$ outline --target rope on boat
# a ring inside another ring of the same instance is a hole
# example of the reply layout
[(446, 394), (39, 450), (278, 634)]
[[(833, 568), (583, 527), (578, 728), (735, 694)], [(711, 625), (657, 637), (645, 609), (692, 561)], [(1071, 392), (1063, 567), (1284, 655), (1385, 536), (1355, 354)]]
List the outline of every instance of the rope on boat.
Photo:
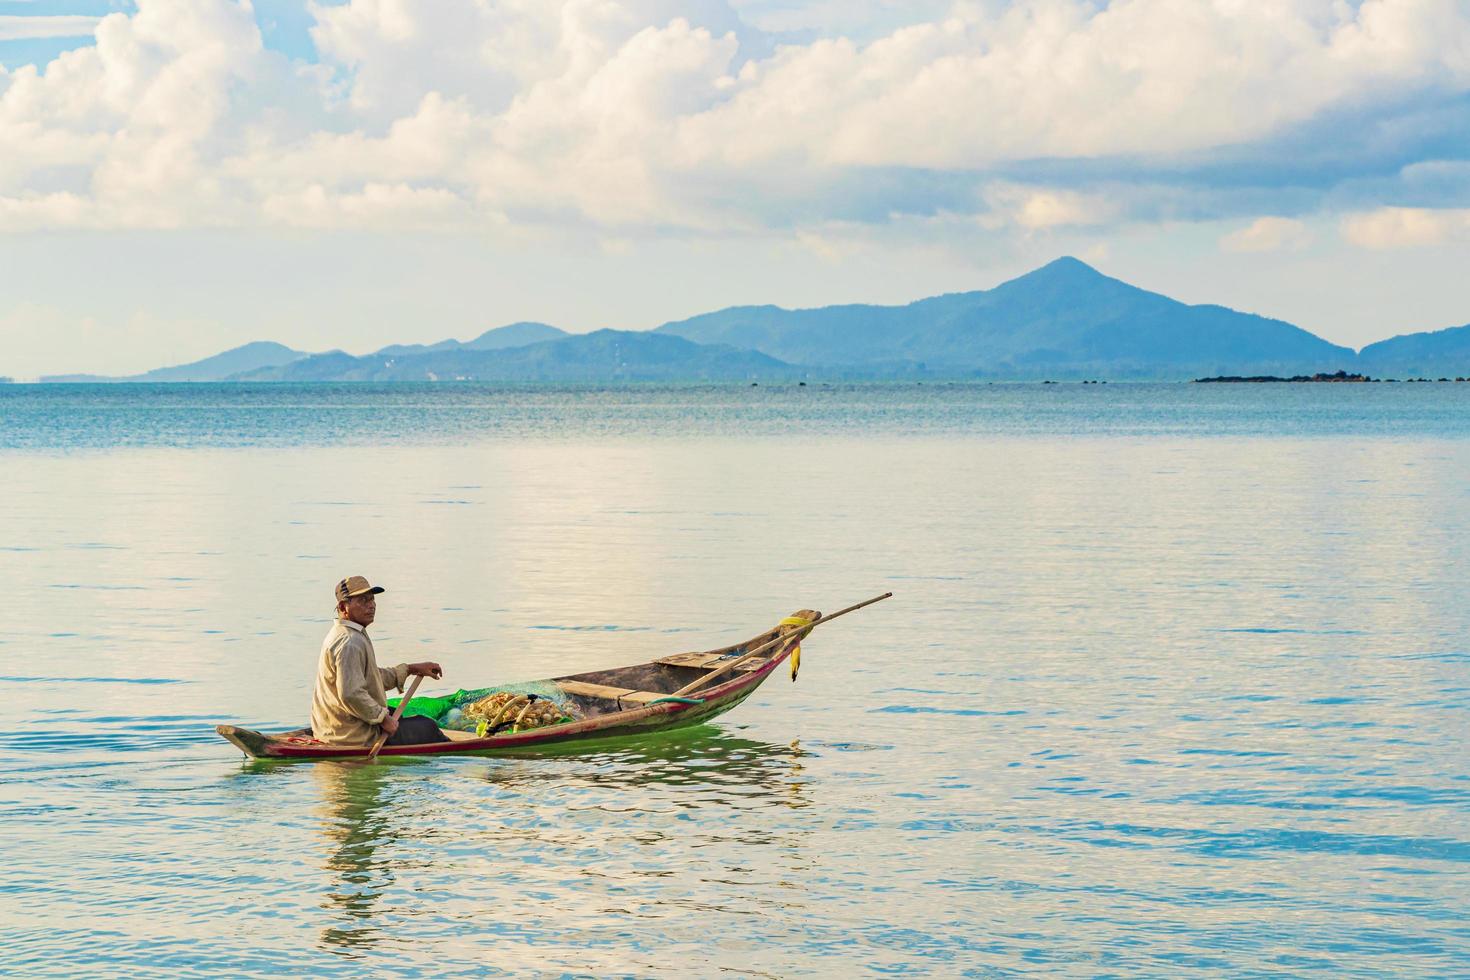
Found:
[[(790, 658), (790, 675), (792, 682), (796, 681), (800, 665), (800, 645), (799, 641), (792, 651)], [(797, 616), (790, 616), (782, 620), (779, 625), (783, 627), (787, 626), (802, 627), (810, 626), (816, 621)]]

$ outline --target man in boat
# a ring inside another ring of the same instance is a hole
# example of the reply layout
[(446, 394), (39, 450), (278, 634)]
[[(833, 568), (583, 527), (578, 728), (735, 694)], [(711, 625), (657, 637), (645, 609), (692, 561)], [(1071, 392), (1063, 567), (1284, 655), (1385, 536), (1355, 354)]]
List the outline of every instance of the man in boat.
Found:
[(404, 717), (395, 723), (386, 705), (385, 689), (390, 687), (402, 691), (408, 676), (443, 677), (439, 663), (424, 662), (379, 668), (367, 629), (375, 619), (377, 595), (386, 591), (361, 576), (351, 576), (340, 581), (335, 589), (337, 619), (322, 644), (311, 709), (311, 726), (315, 739), (334, 745), (372, 745), (383, 732), (389, 736), (386, 745), (410, 745), (449, 741), (432, 719), (418, 716)]

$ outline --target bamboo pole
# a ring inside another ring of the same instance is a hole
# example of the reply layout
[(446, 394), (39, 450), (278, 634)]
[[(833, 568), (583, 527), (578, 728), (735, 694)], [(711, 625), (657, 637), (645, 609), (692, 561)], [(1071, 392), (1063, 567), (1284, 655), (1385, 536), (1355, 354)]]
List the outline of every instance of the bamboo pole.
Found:
[[(423, 678), (423, 675), (416, 675), (397, 707), (392, 714), (394, 720), (399, 721), (408, 702), (413, 697)], [(369, 759), (374, 760), (389, 736), (385, 731), (378, 737), (369, 754)]]
[(705, 686), (711, 681), (722, 676), (752, 658), (784, 641), (795, 639), (799, 642), (817, 625), (822, 624), (846, 614), (890, 597), (893, 593), (889, 592), (848, 607), (828, 616), (820, 615), (807, 626), (797, 627), (791, 632), (782, 634), (752, 650), (740, 657), (708, 673), (666, 697), (680, 697), (687, 696), (689, 692)]

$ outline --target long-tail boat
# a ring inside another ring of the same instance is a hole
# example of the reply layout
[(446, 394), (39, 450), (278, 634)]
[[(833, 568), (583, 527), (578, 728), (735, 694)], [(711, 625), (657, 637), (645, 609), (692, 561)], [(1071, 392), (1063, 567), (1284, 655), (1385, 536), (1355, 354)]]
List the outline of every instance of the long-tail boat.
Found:
[[(802, 610), (746, 642), (714, 650), (675, 654), (632, 666), (570, 675), (526, 684), (505, 685), (504, 691), (535, 691), (569, 708), (565, 721), (521, 731), (511, 727), (504, 730), (464, 731), (443, 727), (447, 742), (409, 745), (382, 745), (375, 754), (386, 756), (418, 756), (448, 754), (491, 754), (511, 750), (542, 747), (580, 740), (647, 733), (703, 723), (737, 706), (798, 650), (801, 642), (814, 626), (886, 597), (887, 593), (824, 618), (813, 610)], [(375, 747), (366, 745), (333, 745), (316, 740), (308, 727), (272, 735), (231, 725), (219, 725), (216, 731), (251, 757), (271, 759), (336, 759), (371, 756)], [(412, 715), (412, 686), (406, 698)]]

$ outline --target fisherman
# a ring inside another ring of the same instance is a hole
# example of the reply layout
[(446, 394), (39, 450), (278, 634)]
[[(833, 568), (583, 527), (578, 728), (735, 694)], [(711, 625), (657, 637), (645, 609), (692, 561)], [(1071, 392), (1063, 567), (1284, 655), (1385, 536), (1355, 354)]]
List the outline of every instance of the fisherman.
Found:
[(432, 719), (419, 716), (404, 717), (395, 721), (386, 706), (385, 687), (402, 691), (408, 676), (442, 678), (442, 667), (434, 662), (399, 664), (390, 669), (377, 666), (373, 645), (366, 631), (375, 619), (377, 595), (386, 591), (360, 575), (342, 579), (335, 587), (337, 619), (322, 644), (311, 709), (311, 726), (315, 739), (334, 745), (371, 745), (384, 733), (388, 734), (387, 745), (411, 745), (449, 741)]

